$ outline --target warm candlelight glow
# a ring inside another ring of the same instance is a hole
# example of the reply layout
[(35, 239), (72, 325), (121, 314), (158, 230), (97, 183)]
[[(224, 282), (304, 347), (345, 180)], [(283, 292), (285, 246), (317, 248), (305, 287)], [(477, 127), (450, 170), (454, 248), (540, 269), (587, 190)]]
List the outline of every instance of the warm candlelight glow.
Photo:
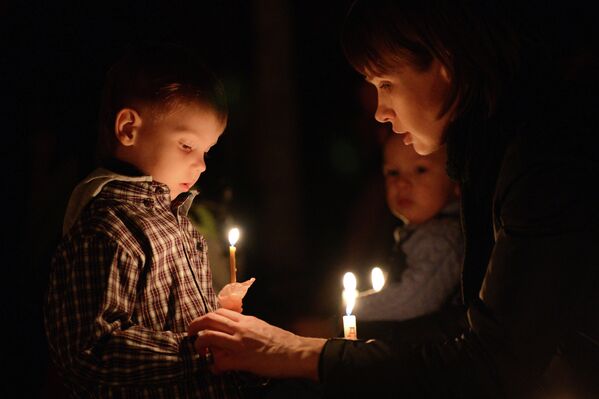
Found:
[(378, 267), (374, 267), (371, 272), (372, 285), (373, 289), (374, 290), (378, 292), (382, 289), (385, 283), (385, 278), (382, 270)]
[(233, 228), (229, 231), (228, 236), (228, 238), (231, 246), (235, 246), (239, 238), (240, 234), (240, 232), (238, 228)]

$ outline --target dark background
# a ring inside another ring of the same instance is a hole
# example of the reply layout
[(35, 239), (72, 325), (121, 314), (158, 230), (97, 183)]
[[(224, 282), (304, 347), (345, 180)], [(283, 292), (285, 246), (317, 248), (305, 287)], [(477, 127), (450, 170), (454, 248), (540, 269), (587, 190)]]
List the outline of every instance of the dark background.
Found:
[[(207, 171), (200, 178), (198, 204), (214, 211), (220, 232), (210, 246), (215, 276), (226, 268), (226, 228), (235, 223), (244, 232), (237, 248), (240, 280), (253, 276), (257, 278), (244, 303), (245, 312), (306, 335), (331, 336), (339, 331), (342, 274), (349, 269), (358, 273), (360, 289), (367, 288), (366, 272), (390, 246), (392, 219), (385, 208), (380, 171), (379, 143), (386, 130), (373, 122), (374, 93), (344, 60), (338, 34), (351, 0), (304, 1), (274, 0), (185, 1), (169, 2), (0, 2), (1, 86), (3, 90), (1, 158), (3, 165), (0, 181), (3, 203), (0, 275), (3, 377), (2, 390), (18, 390), (1, 397), (58, 398), (64, 395), (48, 357), (42, 322), (42, 306), (51, 256), (60, 238), (62, 219), (70, 192), (95, 166), (96, 116), (104, 74), (129, 43), (139, 40), (171, 41), (196, 49), (225, 84), (230, 106), (229, 125), (207, 160)], [(566, 27), (552, 37), (564, 55), (579, 45), (597, 48), (597, 18), (591, 12), (577, 10), (574, 1), (566, 12), (557, 7), (537, 20), (548, 26)], [(545, 2), (532, 1), (535, 15), (547, 11)]]
[[(210, 248), (227, 249), (225, 226), (240, 225), (243, 235), (237, 247), (240, 280), (253, 276), (258, 279), (245, 300), (244, 311), (306, 335), (336, 335), (340, 322), (341, 276), (347, 270), (365, 274), (381, 251), (389, 245), (391, 218), (384, 205), (378, 144), (384, 132), (373, 120), (373, 92), (345, 61), (339, 41), (340, 28), (350, 0), (323, 1), (229, 0), (209, 1), (91, 3), (43, 2), (1, 6), (9, 21), (2, 29), (9, 45), (4, 53), (9, 72), (1, 78), (14, 92), (4, 110), (16, 116), (15, 135), (9, 128), (2, 157), (10, 167), (4, 190), (11, 205), (5, 219), (15, 224), (3, 241), (5, 298), (2, 310), (4, 328), (12, 336), (3, 345), (12, 365), (3, 375), (20, 388), (16, 397), (59, 397), (63, 394), (48, 358), (42, 323), (42, 306), (52, 252), (60, 239), (62, 218), (72, 188), (95, 167), (96, 115), (105, 72), (131, 41), (156, 40), (180, 43), (196, 50), (221, 79), (227, 91), (230, 110), (228, 129), (208, 156), (207, 169), (197, 185), (201, 192), (196, 201), (213, 209), (222, 232), (222, 242)], [(223, 251), (211, 255), (225, 260)]]

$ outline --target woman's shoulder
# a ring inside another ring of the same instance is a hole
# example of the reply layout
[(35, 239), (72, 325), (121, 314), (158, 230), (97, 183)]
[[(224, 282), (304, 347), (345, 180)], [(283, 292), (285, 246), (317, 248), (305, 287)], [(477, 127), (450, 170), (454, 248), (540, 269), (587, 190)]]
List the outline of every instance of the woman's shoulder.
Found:
[(530, 125), (527, 133), (514, 138), (507, 148), (502, 162), (495, 190), (494, 201), (494, 219), (497, 226), (508, 225), (515, 229), (528, 230), (532, 225), (537, 232), (557, 228), (577, 228), (598, 216), (594, 210), (599, 199), (595, 185), (599, 178), (599, 162), (597, 158), (597, 147), (593, 144), (595, 137), (584, 141), (584, 136), (573, 132), (570, 136), (567, 130), (548, 129), (544, 138), (539, 126), (548, 126), (543, 122), (538, 126)]
[(558, 188), (560, 184), (560, 179), (579, 179), (584, 176), (588, 178), (596, 177), (599, 170), (599, 152), (597, 145), (597, 138), (577, 132), (569, 132), (565, 129), (561, 131), (550, 129), (543, 123), (537, 125), (531, 124), (522, 128), (523, 132), (513, 138), (506, 148), (500, 167), (497, 186), (498, 191), (508, 188), (520, 179), (535, 176), (540, 176), (550, 174), (553, 178), (551, 184)]

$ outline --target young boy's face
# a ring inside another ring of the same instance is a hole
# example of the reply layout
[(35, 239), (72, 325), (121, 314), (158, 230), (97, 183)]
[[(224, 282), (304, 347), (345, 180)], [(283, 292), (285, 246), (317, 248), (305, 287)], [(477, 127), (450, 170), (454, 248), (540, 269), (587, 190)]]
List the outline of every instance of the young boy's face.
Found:
[(393, 135), (385, 142), (383, 169), (385, 180), (387, 204), (392, 213), (398, 218), (407, 218), (410, 223), (416, 224), (424, 222), (434, 217), (449, 201), (455, 197), (456, 185), (450, 180), (445, 171), (445, 165), (446, 155), (443, 149), (427, 156), (418, 155), (411, 146), (404, 144), (402, 138), (398, 135)]
[(197, 181), (202, 173), (206, 168), (204, 156), (217, 141), (225, 128), (225, 124), (210, 107), (195, 105), (178, 105), (170, 112), (156, 116), (150, 115), (148, 111), (141, 113), (141, 125), (137, 133), (135, 142), (129, 150), (129, 161), (146, 174), (152, 176), (155, 181), (163, 183), (169, 187), (171, 199), (175, 198), (180, 194), (189, 190)]

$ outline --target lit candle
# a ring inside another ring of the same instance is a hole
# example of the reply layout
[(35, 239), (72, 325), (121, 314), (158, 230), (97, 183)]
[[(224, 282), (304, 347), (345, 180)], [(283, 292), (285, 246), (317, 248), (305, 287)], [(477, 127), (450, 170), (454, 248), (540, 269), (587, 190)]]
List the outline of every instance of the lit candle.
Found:
[(383, 287), (385, 283), (385, 279), (383, 271), (378, 267), (374, 267), (371, 271), (371, 277), (373, 290), (378, 293)]
[(236, 283), (236, 259), (235, 257), (236, 249), (235, 245), (239, 238), (240, 233), (238, 228), (234, 228), (229, 231), (228, 237), (230, 244), (229, 250), (230, 270), (230, 283)]
[(357, 283), (355, 275), (350, 272), (346, 272), (343, 278), (343, 283), (344, 289), (342, 295), (346, 305), (346, 314), (343, 318), (344, 336), (347, 339), (357, 339), (357, 335), (356, 316), (351, 314), (356, 301), (357, 293), (356, 287)]
[(385, 282), (384, 272), (378, 267), (374, 267), (371, 271), (372, 289), (367, 290), (359, 292), (357, 292), (357, 298), (366, 297), (375, 294), (379, 292), (383, 289)]

